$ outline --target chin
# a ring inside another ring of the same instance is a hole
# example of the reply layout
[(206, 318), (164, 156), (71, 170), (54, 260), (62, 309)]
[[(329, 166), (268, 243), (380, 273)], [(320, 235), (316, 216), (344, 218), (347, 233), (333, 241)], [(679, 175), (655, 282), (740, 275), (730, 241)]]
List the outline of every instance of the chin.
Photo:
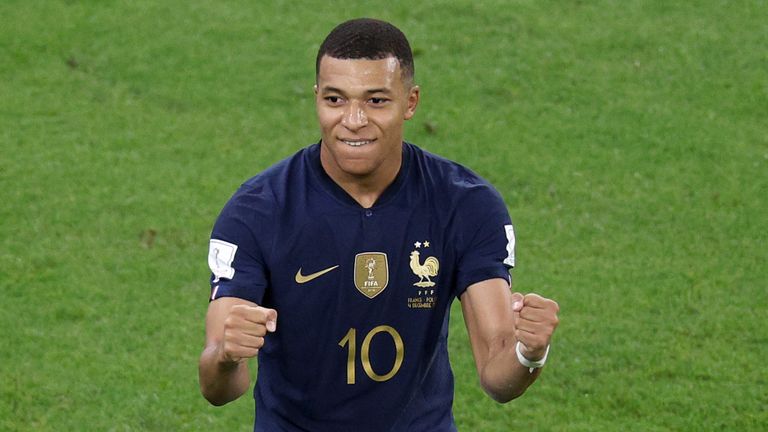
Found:
[(345, 173), (352, 176), (360, 177), (364, 177), (372, 174), (375, 170), (371, 163), (368, 161), (347, 161), (339, 164), (339, 168)]

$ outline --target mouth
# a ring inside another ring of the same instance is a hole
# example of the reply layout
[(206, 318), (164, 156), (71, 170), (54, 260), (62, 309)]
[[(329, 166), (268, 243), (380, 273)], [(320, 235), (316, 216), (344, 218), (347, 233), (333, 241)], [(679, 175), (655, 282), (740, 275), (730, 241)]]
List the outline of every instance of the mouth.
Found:
[(340, 139), (338, 140), (349, 146), (354, 147), (359, 147), (373, 143), (376, 139)]

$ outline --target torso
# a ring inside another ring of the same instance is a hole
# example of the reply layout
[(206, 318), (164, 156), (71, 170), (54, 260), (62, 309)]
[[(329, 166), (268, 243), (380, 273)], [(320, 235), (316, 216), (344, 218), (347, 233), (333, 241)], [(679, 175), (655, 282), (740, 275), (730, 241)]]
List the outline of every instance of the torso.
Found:
[(447, 178), (432, 186), (424, 171), (434, 175), (436, 160), (406, 143), (402, 171), (373, 207), (363, 209), (320, 170), (314, 145), (288, 161), (270, 176), (267, 195), (275, 198), (269, 220), (260, 220), (256, 234), (269, 276), (260, 304), (278, 310), (278, 330), (269, 336), (259, 355), (259, 372), (255, 394), (257, 401), (257, 431), (261, 426), (318, 430), (322, 424), (334, 425), (331, 430), (413, 430), (420, 423), (438, 430), (454, 430), (451, 410), (453, 383), (446, 349), (448, 313), (453, 300), (463, 288), (456, 283), (462, 245), (468, 244), (471, 234), (461, 229), (461, 188), (454, 190)]

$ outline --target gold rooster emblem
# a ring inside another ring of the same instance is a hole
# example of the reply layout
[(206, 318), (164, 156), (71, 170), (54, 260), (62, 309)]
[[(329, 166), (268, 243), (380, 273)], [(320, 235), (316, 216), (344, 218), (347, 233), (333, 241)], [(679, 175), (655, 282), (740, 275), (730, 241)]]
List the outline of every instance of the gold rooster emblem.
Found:
[(420, 255), (419, 251), (412, 251), (410, 255), (410, 267), (414, 274), (420, 278), (419, 282), (414, 283), (414, 286), (421, 287), (432, 287), (436, 284), (429, 278), (436, 276), (439, 270), (439, 262), (436, 258), (431, 256), (426, 258), (423, 264), (420, 263)]

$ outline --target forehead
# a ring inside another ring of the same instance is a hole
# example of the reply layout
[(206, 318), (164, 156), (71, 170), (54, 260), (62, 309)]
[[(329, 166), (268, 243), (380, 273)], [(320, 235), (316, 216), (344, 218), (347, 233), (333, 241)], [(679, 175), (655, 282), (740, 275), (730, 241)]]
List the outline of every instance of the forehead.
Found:
[(318, 72), (318, 85), (321, 90), (326, 86), (351, 89), (384, 88), (390, 89), (401, 82), (401, 71), (399, 62), (394, 56), (376, 60), (360, 59), (338, 59), (326, 55), (322, 57)]

